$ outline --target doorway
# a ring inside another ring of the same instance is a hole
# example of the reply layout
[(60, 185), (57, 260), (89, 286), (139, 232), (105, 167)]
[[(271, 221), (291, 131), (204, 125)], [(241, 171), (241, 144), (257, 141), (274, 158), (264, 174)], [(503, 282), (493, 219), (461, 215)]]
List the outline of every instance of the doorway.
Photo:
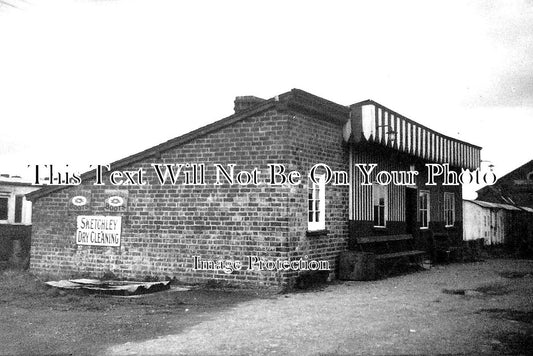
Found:
[(417, 189), (414, 187), (406, 187), (405, 192), (405, 215), (406, 229), (406, 233), (412, 234), (415, 232), (417, 225), (417, 202), (418, 198)]

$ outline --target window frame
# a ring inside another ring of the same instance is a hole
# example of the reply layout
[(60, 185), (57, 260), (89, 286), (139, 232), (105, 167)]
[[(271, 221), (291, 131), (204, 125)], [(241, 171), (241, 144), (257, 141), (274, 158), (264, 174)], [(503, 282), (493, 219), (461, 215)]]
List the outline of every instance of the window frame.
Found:
[[(456, 219), (455, 202), (455, 194), (452, 192), (444, 192), (444, 217), (445, 227), (451, 227), (455, 226)], [(451, 210), (452, 215), (451, 224), (449, 223), (448, 218), (448, 214)], [(451, 197), (451, 202), (449, 201), (449, 197)]]
[[(15, 202), (14, 219), (14, 223), (17, 224), (22, 224), (24, 219), (24, 195), (15, 195)], [(21, 205), (17, 207), (17, 203), (19, 200)], [(16, 218), (18, 217), (19, 219)]]
[[(308, 214), (307, 212), (308, 231), (316, 231), (325, 230), (325, 174), (316, 174), (315, 177), (318, 184), (316, 184), (309, 180), (308, 193)], [(316, 203), (318, 200), (318, 205)]]
[[(419, 193), (418, 206), (420, 229), (429, 229), (430, 217), (430, 194), (429, 190), (420, 190)], [(422, 207), (422, 203), (421, 199), (424, 194), (426, 197), (426, 207), (424, 208)], [(426, 223), (424, 226), (424, 221), (422, 218), (422, 213), (425, 212), (426, 218)]]
[(9, 219), (9, 206), (10, 200), (9, 196), (0, 196), (0, 200), (1, 200), (5, 199), (6, 203), (5, 212), (5, 217), (4, 219), (1, 215), (0, 218), (0, 222), (7, 222)]
[[(373, 228), (386, 228), (388, 219), (388, 185), (383, 185), (376, 183), (372, 183), (372, 210)], [(383, 217), (383, 225), (379, 225), (379, 219), (376, 224), (376, 206), (379, 213), (383, 208), (383, 215), (379, 217)], [(383, 205), (380, 204), (380, 199), (383, 199)]]

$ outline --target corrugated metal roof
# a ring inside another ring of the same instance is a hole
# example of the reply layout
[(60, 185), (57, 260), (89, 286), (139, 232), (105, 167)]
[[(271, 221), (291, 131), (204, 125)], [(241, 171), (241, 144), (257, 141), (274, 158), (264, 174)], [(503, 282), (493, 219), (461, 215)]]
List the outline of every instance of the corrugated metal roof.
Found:
[(521, 206), (520, 208), (528, 212), (533, 213), (533, 208)]
[[(518, 207), (506, 204), (496, 203), (477, 200), (469, 200), (465, 199), (464, 201), (473, 203), (479, 206), (488, 208), (497, 209), (501, 209), (513, 211), (521, 211), (521, 208), (525, 210), (524, 207)], [(533, 209), (531, 209), (531, 212), (533, 212)]]
[(476, 200), (464, 200), (470, 202), (482, 207), (497, 209), (503, 209), (507, 210), (520, 211), (520, 209), (511, 205), (496, 203), (489, 202)]

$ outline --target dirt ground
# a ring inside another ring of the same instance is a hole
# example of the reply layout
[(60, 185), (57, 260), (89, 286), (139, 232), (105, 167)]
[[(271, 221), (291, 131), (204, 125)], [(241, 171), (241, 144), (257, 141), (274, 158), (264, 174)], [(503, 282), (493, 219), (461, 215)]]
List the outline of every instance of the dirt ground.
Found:
[(533, 261), (500, 259), (474, 263), (438, 266), (426, 271), (370, 282), (339, 282), (313, 291), (285, 294), (258, 294), (253, 292), (200, 290), (162, 292), (133, 299), (65, 293), (43, 287), (28, 274), (6, 271), (0, 277), (0, 326), (1, 354), (11, 355), (52, 354), (150, 355), (277, 354), (319, 355), (342, 354), (533, 354)]

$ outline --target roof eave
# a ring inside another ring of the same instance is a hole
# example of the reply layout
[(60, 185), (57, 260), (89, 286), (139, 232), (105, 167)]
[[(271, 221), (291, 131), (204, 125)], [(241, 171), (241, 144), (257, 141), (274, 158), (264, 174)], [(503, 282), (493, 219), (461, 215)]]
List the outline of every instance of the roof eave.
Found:
[[(126, 157), (111, 163), (110, 166), (114, 169), (118, 169), (133, 164), (150, 157), (159, 157), (161, 153), (177, 146), (182, 145), (195, 139), (223, 128), (246, 118), (265, 111), (279, 104), (274, 98), (266, 101), (248, 110), (237, 113), (177, 137), (132, 155)], [(33, 201), (41, 197), (62, 189), (73, 187), (69, 185), (66, 186), (50, 185), (26, 195), (27, 199)], [(94, 170), (90, 170), (80, 175), (81, 181), (86, 180), (94, 176)]]

